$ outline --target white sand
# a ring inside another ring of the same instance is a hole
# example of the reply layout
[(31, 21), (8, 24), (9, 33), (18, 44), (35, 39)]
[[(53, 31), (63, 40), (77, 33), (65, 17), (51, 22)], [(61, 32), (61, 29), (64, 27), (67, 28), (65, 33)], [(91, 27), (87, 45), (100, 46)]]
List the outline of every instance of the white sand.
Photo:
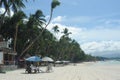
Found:
[[(108, 66), (110, 65), (105, 66), (95, 65), (93, 65), (97, 63), (89, 62), (91, 63), (87, 63), (77, 64), (77, 66), (69, 65), (62, 67), (54, 67), (54, 72), (49, 73), (45, 73), (29, 74), (25, 74), (25, 69), (16, 70), (14, 71), (10, 71), (5, 74), (1, 74), (0, 72), (0, 80), (120, 80), (120, 65)], [(41, 68), (44, 70), (45, 70), (45, 68)]]

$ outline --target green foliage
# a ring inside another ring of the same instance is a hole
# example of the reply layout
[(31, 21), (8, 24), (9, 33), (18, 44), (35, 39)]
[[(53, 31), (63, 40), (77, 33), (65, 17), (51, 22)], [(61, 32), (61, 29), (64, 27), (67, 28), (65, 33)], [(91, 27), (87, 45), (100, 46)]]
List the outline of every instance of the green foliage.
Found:
[(87, 54), (86, 53), (85, 60), (86, 61), (96, 61), (96, 57), (91, 56), (93, 55)]
[[(44, 29), (43, 25), (46, 24), (45, 16), (41, 10), (37, 10), (34, 14), (32, 14), (27, 18), (23, 11), (16, 11), (19, 9), (24, 7), (23, 0), (9, 0), (12, 2), (9, 2), (10, 6), (13, 6), (15, 13), (12, 17), (6, 16), (8, 17), (3, 18), (3, 25), (1, 25), (0, 29), (0, 33), (6, 41), (11, 40), (11, 42), (10, 47), (13, 49), (15, 39), (14, 36), (16, 32), (16, 29), (18, 29), (17, 32), (16, 47), (15, 47), (17, 52), (17, 56), (19, 57), (24, 49), (27, 48), (28, 45), (37, 37), (38, 41), (37, 39), (27, 52), (26, 50), (25, 54), (21, 57), (23, 57), (27, 54), (34, 55), (49, 56), (56, 60), (69, 60), (73, 62), (81, 61), (85, 60), (87, 61), (92, 60), (95, 58), (90, 55), (86, 55), (82, 49), (81, 48), (78, 42), (70, 38), (69, 35), (72, 33), (66, 28), (62, 31), (63, 35), (64, 36), (61, 36), (59, 40), (48, 30), (46, 29), (47, 25)], [(57, 0), (53, 0), (51, 4), (51, 8), (53, 9), (59, 5), (60, 5), (60, 2)], [(6, 6), (6, 10), (10, 9), (9, 8), (9, 5), (7, 8), (8, 3), (6, 1), (8, 0), (1, 0), (0, 3), (0, 7), (4, 2), (4, 6)], [(58, 26), (57, 25), (53, 27), (54, 32), (57, 33), (59, 32)], [(41, 34), (42, 32), (42, 36), (40, 37), (37, 36)], [(51, 19), (51, 18), (50, 18), (49, 23)], [(27, 21), (25, 20), (26, 18), (27, 20)], [(52, 13), (51, 16), (52, 17)]]
[(60, 5), (60, 2), (57, 0), (53, 0), (51, 4), (52, 9), (53, 9)]

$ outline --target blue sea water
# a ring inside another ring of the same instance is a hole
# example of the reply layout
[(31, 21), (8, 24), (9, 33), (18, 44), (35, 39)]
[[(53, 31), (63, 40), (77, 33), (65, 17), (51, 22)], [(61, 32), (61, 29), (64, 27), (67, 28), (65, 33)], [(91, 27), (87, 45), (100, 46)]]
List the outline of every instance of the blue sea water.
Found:
[(120, 65), (120, 61), (118, 60), (108, 60), (106, 61), (99, 61), (95, 64), (98, 65)]

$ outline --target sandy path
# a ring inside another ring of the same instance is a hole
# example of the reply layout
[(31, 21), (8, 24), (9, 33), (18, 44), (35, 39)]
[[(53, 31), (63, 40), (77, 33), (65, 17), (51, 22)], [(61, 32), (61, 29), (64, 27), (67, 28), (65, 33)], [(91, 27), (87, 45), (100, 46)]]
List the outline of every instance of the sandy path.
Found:
[[(24, 69), (7, 72), (6, 74), (0, 74), (0, 80), (120, 80), (120, 65), (108, 66), (101, 66), (99, 65), (100, 66), (92, 65), (96, 63), (83, 63), (81, 64), (77, 64), (77, 66), (70, 65), (62, 67), (56, 67), (54, 68), (54, 72), (50, 73), (43, 73), (31, 74), (27, 74), (23, 73), (26, 71)], [(41, 69), (45, 70), (45, 68), (43, 68)]]

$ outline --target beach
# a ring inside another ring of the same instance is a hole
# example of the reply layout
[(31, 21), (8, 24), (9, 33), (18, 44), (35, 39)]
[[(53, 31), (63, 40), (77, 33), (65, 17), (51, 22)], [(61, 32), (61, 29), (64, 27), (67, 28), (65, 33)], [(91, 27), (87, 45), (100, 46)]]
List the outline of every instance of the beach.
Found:
[[(0, 73), (0, 80), (120, 80), (120, 65), (99, 65), (98, 62), (83, 62), (85, 63), (80, 63), (75, 66), (72, 64), (65, 66), (57, 67), (53, 67), (53, 69), (54, 71), (50, 73), (41, 73), (31, 74), (27, 74), (25, 73), (25, 69), (20, 69), (12, 71), (9, 71), (4, 74)], [(47, 67), (45, 67), (40, 68), (44, 71), (45, 71), (45, 68)]]

